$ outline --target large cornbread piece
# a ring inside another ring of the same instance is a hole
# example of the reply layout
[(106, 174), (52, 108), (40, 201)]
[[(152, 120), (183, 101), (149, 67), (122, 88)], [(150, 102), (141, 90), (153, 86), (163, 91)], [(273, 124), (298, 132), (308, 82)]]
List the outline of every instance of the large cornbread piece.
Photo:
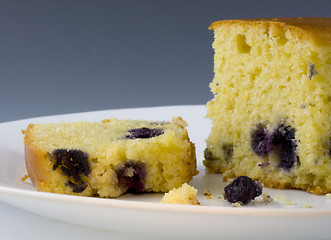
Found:
[(276, 19), (234, 20), (219, 21), (212, 24), (210, 29), (214, 30), (215, 38), (213, 45), (215, 51), (214, 60), (214, 79), (210, 85), (214, 98), (207, 103), (208, 115), (212, 122), (212, 129), (207, 141), (204, 164), (210, 172), (221, 172), (225, 179), (245, 175), (262, 182), (266, 187), (277, 188), (295, 188), (322, 195), (331, 191), (331, 18), (278, 18)]
[(24, 132), (25, 152), (25, 157), (28, 174), (36, 188), (41, 191), (74, 195), (104, 197), (117, 197), (128, 191), (139, 192), (166, 192), (191, 180), (193, 176), (197, 174), (196, 166), (195, 145), (190, 141), (186, 128), (186, 122), (178, 117), (171, 122), (155, 122), (140, 120), (119, 120), (114, 118), (98, 122), (81, 122), (46, 124), (30, 124)]

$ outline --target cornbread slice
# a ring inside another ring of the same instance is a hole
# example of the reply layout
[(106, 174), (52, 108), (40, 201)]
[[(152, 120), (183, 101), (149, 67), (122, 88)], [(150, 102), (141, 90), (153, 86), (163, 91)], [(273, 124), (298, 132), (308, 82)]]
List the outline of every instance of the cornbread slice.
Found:
[(206, 116), (212, 120), (212, 130), (206, 142), (205, 159), (204, 164), (210, 172), (221, 172), (225, 179), (245, 175), (261, 182), (267, 187), (276, 188), (295, 188), (322, 195), (331, 191), (331, 18), (279, 18), (277, 19), (233, 20), (218, 21), (212, 24), (210, 29), (214, 30), (215, 37), (213, 47), (215, 51), (214, 60), (214, 79), (210, 85), (214, 98), (207, 103), (208, 112)]
[(41, 191), (86, 196), (111, 197), (117, 197), (128, 191), (139, 192), (166, 192), (187, 182), (197, 173), (196, 166), (195, 145), (190, 141), (186, 128), (186, 122), (179, 117), (175, 117), (172, 122), (155, 122), (140, 120), (120, 120), (113, 118), (99, 122), (81, 122), (46, 124), (30, 124), (24, 132), (25, 154), (25, 160), (28, 173), (35, 187)]

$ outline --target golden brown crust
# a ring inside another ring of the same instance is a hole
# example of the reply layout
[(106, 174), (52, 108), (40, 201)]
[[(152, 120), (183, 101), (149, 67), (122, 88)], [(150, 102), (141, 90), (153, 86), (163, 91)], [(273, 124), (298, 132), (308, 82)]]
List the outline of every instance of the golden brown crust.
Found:
[(265, 180), (260, 180), (264, 185), (264, 186), (269, 188), (286, 189), (295, 189), (304, 190), (304, 191), (319, 195), (322, 195), (330, 192), (331, 189), (322, 189), (321, 187), (317, 186), (312, 186), (304, 184), (296, 185), (288, 183), (281, 183)]
[(282, 27), (284, 30), (288, 30), (297, 35), (298, 39), (305, 38), (312, 41), (317, 45), (331, 45), (331, 18), (311, 17), (295, 17), (291, 18), (274, 18), (252, 19), (243, 19), (225, 20), (219, 21), (212, 23), (209, 29), (214, 30), (222, 26), (236, 25), (241, 26), (262, 26), (267, 27), (273, 25)]
[(191, 142), (190, 143), (191, 150), (188, 157), (189, 158), (191, 163), (194, 163), (191, 166), (191, 178), (190, 180), (195, 176), (199, 174), (199, 171), (197, 169), (196, 152), (195, 144)]
[(28, 144), (25, 144), (25, 158), (26, 166), (28, 173), (29, 176), (34, 186), (39, 190), (43, 190), (44, 186), (45, 186), (45, 182), (47, 182), (48, 177), (46, 173), (47, 167), (46, 169), (45, 163), (50, 162), (46, 160), (45, 159), (45, 154), (42, 153), (37, 149), (33, 147)]
[[(297, 189), (301, 190), (318, 195), (321, 195), (326, 194), (331, 192), (331, 188), (321, 188), (320, 186), (316, 186), (305, 184), (294, 184), (287, 182), (281, 182), (269, 180), (261, 177), (259, 178), (252, 178), (256, 181), (261, 181), (259, 182), (263, 183), (264, 187), (278, 189)], [(239, 175), (246, 175), (244, 174), (236, 174), (232, 172), (228, 173), (225, 174), (227, 175), (223, 175), (223, 179), (221, 179), (225, 182), (229, 180), (227, 179), (232, 179), (238, 176)], [(223, 174), (225, 173), (217, 172)]]
[(48, 153), (43, 151), (39, 149), (33, 145), (29, 134), (31, 131), (34, 125), (30, 124), (27, 129), (28, 130), (24, 131), (25, 136), (24, 140), (25, 152), (25, 158), (26, 168), (29, 176), (33, 184), (37, 189), (42, 191), (47, 186), (47, 182), (50, 182), (49, 175), (47, 172), (50, 167), (48, 165), (50, 162), (49, 158)]

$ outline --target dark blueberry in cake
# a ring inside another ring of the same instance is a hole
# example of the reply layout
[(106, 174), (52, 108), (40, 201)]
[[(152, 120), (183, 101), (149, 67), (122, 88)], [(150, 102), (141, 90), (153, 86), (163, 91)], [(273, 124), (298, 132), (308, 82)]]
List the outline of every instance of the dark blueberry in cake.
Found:
[(277, 155), (279, 159), (278, 167), (283, 169), (287, 171), (291, 169), (298, 160), (296, 153), (296, 148), (297, 146), (295, 138), (295, 129), (282, 123), (275, 128), (273, 132), (269, 132), (262, 124), (258, 124), (251, 134), (251, 147), (255, 153), (262, 157), (271, 151)]
[(268, 162), (264, 162), (260, 164), (257, 165), (262, 169), (267, 167), (271, 164)]
[(64, 175), (65, 175), (69, 177), (74, 177), (75, 181), (79, 181), (81, 178), (82, 173), (83, 175), (88, 176), (91, 170), (88, 161), (88, 155), (82, 151), (81, 150), (71, 149), (57, 149), (53, 151), (53, 158), (55, 161), (53, 168), (53, 170), (56, 170), (59, 166)]
[(54, 161), (53, 170), (60, 168), (63, 174), (68, 177), (73, 179), (72, 181), (68, 181), (68, 185), (72, 187), (74, 192), (80, 192), (84, 191), (87, 186), (87, 184), (82, 181), (82, 175), (88, 176), (91, 170), (88, 161), (88, 155), (81, 150), (71, 149), (57, 149), (52, 152), (52, 160)]
[(129, 191), (138, 192), (144, 192), (145, 190), (145, 186), (143, 180), (144, 180), (146, 176), (146, 172), (145, 165), (142, 163), (138, 163), (133, 161), (129, 161), (121, 168), (116, 171), (117, 176), (119, 184), (128, 188)]
[(78, 183), (73, 183), (72, 181), (68, 181), (67, 184), (69, 186), (72, 188), (74, 193), (80, 193), (84, 191), (87, 187), (88, 186), (87, 183), (83, 182), (85, 181), (81, 181)]
[(296, 151), (297, 143), (296, 145), (295, 136), (295, 129), (291, 127), (284, 124), (280, 124), (275, 130), (273, 135), (273, 142), (274, 146), (273, 151), (276, 153), (280, 160), (279, 164), (279, 168), (283, 168), (284, 170), (288, 170), (292, 168), (297, 160)]
[(153, 129), (142, 127), (144, 128), (140, 128), (132, 129), (128, 130), (129, 134), (129, 135), (126, 136), (126, 138), (131, 139), (135, 139), (139, 138), (142, 139), (155, 137), (163, 134), (164, 133), (162, 129), (157, 128)]
[(315, 64), (308, 64), (308, 76), (310, 80), (311, 80), (313, 76), (318, 74), (317, 70), (316, 72)]
[(225, 161), (229, 161), (231, 159), (233, 152), (233, 145), (231, 144), (223, 144), (222, 146), (224, 158)]
[(251, 134), (251, 145), (253, 152), (262, 157), (266, 155), (272, 148), (273, 147), (273, 143), (272, 138), (273, 138), (272, 133), (269, 132), (267, 128), (263, 125), (262, 124), (258, 124), (253, 130)]
[(331, 136), (328, 142), (328, 153), (330, 158), (331, 158)]
[(246, 176), (239, 176), (231, 183), (225, 187), (224, 192), (225, 190), (224, 198), (228, 201), (232, 203), (241, 202), (242, 204), (246, 204), (250, 202), (260, 195), (262, 194), (263, 187), (261, 183), (257, 181), (252, 180), (252, 179)]
[(213, 160), (213, 158), (211, 150), (207, 148), (205, 148), (204, 153), (204, 158), (207, 160)]

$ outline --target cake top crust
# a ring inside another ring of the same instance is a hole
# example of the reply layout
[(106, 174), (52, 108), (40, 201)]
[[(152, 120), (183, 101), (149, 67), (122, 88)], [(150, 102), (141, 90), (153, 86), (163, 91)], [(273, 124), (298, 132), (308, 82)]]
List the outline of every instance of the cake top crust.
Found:
[(311, 41), (316, 45), (331, 45), (331, 18), (321, 17), (290, 17), (288, 18), (272, 18), (250, 19), (241, 19), (225, 20), (217, 21), (211, 24), (209, 28), (211, 30), (215, 30), (222, 27), (237, 26), (246, 26), (267, 28), (272, 25), (280, 26), (285, 30), (291, 31), (293, 33), (297, 35), (298, 40), (305, 39)]

